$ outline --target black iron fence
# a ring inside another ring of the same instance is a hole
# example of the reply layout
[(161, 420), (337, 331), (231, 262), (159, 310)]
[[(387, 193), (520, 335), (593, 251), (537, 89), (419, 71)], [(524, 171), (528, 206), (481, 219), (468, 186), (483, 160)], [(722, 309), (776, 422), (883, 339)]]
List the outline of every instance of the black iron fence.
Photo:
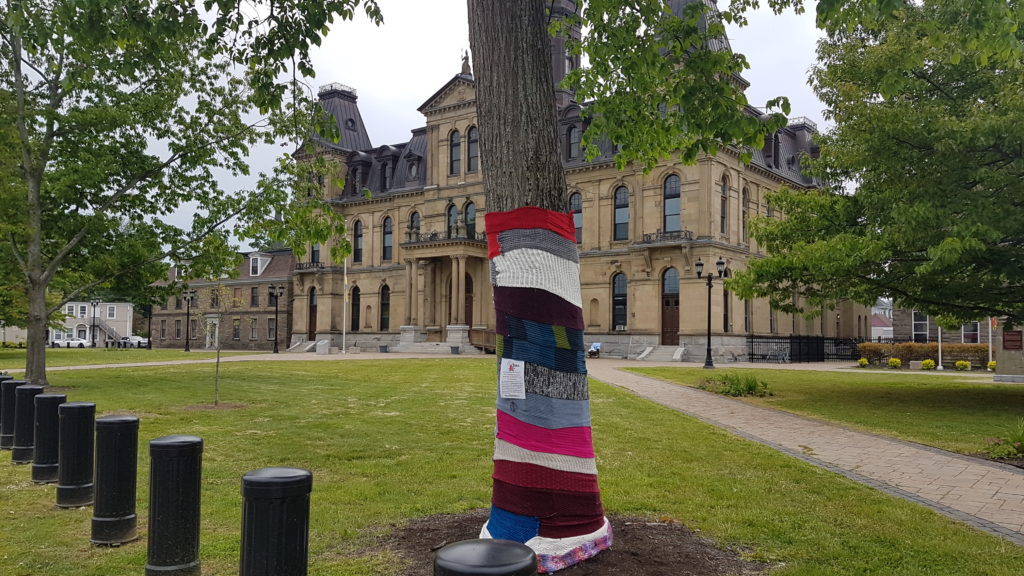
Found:
[(858, 360), (859, 354), (857, 346), (860, 340), (849, 338), (839, 338), (795, 335), (791, 336), (747, 336), (748, 360), (752, 362), (816, 362)]

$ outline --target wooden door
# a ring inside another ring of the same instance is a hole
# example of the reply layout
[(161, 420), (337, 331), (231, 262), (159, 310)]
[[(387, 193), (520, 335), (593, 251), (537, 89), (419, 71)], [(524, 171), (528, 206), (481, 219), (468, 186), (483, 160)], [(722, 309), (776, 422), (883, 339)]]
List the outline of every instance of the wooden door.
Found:
[(308, 301), (308, 318), (307, 341), (314, 341), (316, 337), (317, 327), (317, 292), (315, 287), (310, 289)]
[(662, 325), (661, 345), (678, 345), (679, 341), (679, 294), (662, 294), (662, 300), (661, 327)]

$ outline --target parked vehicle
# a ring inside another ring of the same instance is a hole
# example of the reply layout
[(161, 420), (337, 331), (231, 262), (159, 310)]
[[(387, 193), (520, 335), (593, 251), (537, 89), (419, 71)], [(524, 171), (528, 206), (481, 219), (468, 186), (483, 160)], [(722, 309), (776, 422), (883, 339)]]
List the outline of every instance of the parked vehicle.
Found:
[(140, 336), (131, 335), (133, 336), (124, 336), (118, 341), (116, 346), (119, 348), (144, 348), (148, 347), (148, 339)]
[(56, 348), (83, 348), (91, 346), (91, 343), (87, 340), (75, 337), (71, 337), (60, 340), (55, 340), (51, 342), (51, 347)]

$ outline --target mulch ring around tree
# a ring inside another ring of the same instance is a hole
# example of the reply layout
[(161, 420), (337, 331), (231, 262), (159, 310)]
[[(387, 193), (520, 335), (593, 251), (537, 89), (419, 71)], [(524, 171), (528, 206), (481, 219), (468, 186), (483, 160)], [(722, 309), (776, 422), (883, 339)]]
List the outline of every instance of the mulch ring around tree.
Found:
[[(712, 541), (675, 522), (657, 522), (645, 518), (609, 516), (614, 532), (614, 545), (590, 560), (556, 573), (560, 576), (726, 576), (763, 574), (771, 565), (741, 559), (739, 551), (721, 548)], [(445, 514), (416, 519), (403, 526), (395, 528), (378, 542), (378, 547), (387, 549), (406, 562), (399, 576), (430, 576), (433, 572), (433, 561), (437, 550), (448, 544), (477, 538), (481, 527), (487, 518), (488, 510), (475, 510), (461, 514)]]

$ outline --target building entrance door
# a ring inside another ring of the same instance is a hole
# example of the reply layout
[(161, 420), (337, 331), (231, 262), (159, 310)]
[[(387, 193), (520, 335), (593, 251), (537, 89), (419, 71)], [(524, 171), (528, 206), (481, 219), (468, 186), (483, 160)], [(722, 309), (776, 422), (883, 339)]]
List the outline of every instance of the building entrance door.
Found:
[(467, 273), (465, 276), (465, 304), (464, 313), (465, 325), (473, 326), (473, 281), (471, 276)]
[(315, 287), (310, 288), (308, 300), (308, 318), (307, 341), (314, 341), (316, 337), (317, 327), (317, 292)]
[(679, 276), (675, 268), (668, 268), (664, 273), (662, 278), (661, 311), (661, 332), (660, 345), (677, 346), (679, 342)]

